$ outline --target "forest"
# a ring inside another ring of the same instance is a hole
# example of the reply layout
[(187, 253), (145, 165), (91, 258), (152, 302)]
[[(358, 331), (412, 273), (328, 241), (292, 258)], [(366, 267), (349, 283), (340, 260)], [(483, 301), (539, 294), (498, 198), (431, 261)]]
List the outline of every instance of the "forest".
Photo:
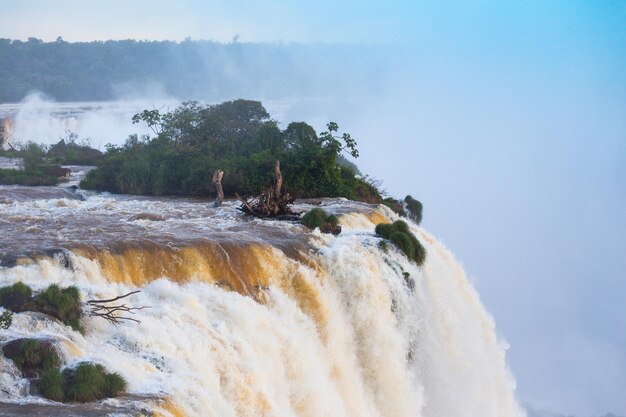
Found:
[(317, 197), (344, 197), (349, 199), (378, 203), (382, 201), (380, 194), (373, 182), (358, 175), (356, 167), (345, 159), (342, 154), (358, 157), (356, 142), (348, 133), (339, 133), (339, 126), (333, 122), (328, 123), (327, 130), (318, 134), (313, 127), (303, 122), (292, 122), (282, 131), (259, 101), (238, 99), (214, 105), (202, 105), (197, 102), (186, 102), (172, 112), (162, 114), (157, 110), (146, 110), (134, 116), (133, 123), (147, 123), (155, 135), (139, 137), (132, 134), (122, 146), (107, 145), (106, 153), (96, 161), (97, 168), (89, 173), (81, 183), (82, 188), (117, 193), (151, 195), (209, 196), (211, 192), (211, 178), (215, 170), (224, 170), (223, 189), (226, 196), (255, 194), (274, 182), (274, 166), (277, 159), (281, 162), (284, 190), (296, 198)]
[[(372, 47), (349, 45), (258, 43), (223, 43), (187, 40), (181, 42), (124, 40), (120, 41), (66, 42), (60, 36), (55, 42), (45, 42), (34, 37), (25, 41), (0, 38), (0, 103), (21, 101), (31, 91), (39, 91), (57, 101), (98, 101), (157, 95), (164, 95), (184, 100), (204, 100), (219, 101), (225, 98), (242, 96), (271, 98), (300, 96), (317, 97), (350, 92), (361, 92), (364, 86), (375, 85), (368, 81), (384, 76), (380, 61), (374, 58), (383, 51)], [(367, 62), (361, 57), (370, 57)]]

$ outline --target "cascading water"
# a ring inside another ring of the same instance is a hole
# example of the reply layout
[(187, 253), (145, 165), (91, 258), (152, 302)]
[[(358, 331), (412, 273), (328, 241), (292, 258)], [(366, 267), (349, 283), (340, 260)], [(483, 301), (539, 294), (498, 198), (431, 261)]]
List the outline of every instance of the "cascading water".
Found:
[[(340, 215), (343, 231), (339, 236), (324, 235), (287, 222), (248, 220), (237, 214), (234, 202), (214, 211), (201, 201), (100, 196), (77, 196), (59, 189), (57, 196), (18, 187), (3, 187), (0, 205), (1, 250), (0, 287), (21, 281), (38, 291), (53, 283), (78, 286), (83, 299), (112, 297), (138, 289), (142, 291), (127, 300), (130, 305), (151, 307), (136, 313), (142, 324), (128, 323), (116, 326), (98, 318), (84, 318), (85, 336), (58, 322), (36, 313), (15, 313), (12, 328), (0, 331), (0, 343), (20, 337), (55, 338), (67, 365), (83, 361), (98, 362), (128, 380), (130, 396), (107, 400), (104, 404), (151, 411), (158, 415), (219, 416), (523, 417), (514, 395), (515, 384), (505, 364), (505, 346), (496, 337), (493, 323), (454, 257), (428, 233), (412, 223), (411, 228), (428, 252), (426, 263), (419, 268), (391, 246), (384, 251), (373, 231), (377, 222), (396, 218), (390, 211), (344, 200), (326, 200), (322, 204), (327, 211)], [(0, 356), (0, 402), (28, 404), (47, 402), (29, 394), (28, 384), (10, 361)]]

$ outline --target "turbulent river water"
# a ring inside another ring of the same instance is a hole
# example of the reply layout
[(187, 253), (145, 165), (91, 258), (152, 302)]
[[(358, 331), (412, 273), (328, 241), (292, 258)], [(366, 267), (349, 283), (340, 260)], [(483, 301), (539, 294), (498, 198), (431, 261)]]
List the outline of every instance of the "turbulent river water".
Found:
[(0, 287), (21, 281), (38, 291), (53, 283), (78, 286), (83, 299), (112, 297), (138, 289), (142, 291), (127, 300), (128, 305), (151, 307), (135, 313), (140, 322), (115, 326), (99, 318), (84, 318), (85, 336), (40, 313), (16, 313), (10, 330), (0, 330), (0, 344), (22, 336), (56, 340), (67, 366), (83, 361), (100, 362), (129, 381), (129, 395), (95, 404), (76, 406), (55, 404), (29, 394), (29, 384), (10, 361), (0, 356), (0, 415), (100, 415), (225, 416), (519, 417), (524, 415), (515, 398), (515, 384), (505, 363), (506, 345), (497, 339), (493, 322), (454, 256), (430, 234), (414, 223), (409, 226), (427, 250), (427, 262), (419, 268), (391, 246), (383, 251), (374, 232), (375, 224), (396, 219), (395, 214), (384, 208), (338, 199), (302, 202), (295, 207), (302, 211), (318, 205), (339, 216), (343, 231), (338, 237), (309, 231), (298, 223), (248, 219), (238, 212), (235, 201), (215, 210), (206, 200), (137, 197), (88, 193), (66, 187), (0, 187)]

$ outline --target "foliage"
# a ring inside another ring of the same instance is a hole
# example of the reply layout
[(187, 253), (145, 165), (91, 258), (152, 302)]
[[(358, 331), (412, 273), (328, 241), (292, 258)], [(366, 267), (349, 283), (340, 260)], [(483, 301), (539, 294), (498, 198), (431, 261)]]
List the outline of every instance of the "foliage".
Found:
[(9, 310), (7, 310), (0, 314), (0, 329), (8, 329), (12, 325), (13, 313)]
[(424, 263), (426, 256), (426, 251), (415, 236), (410, 230), (407, 223), (401, 220), (398, 220), (390, 224), (381, 223), (377, 225), (375, 229), (376, 234), (390, 241), (403, 252), (406, 257), (420, 265)]
[(58, 164), (69, 165), (95, 165), (96, 161), (101, 158), (103, 154), (98, 150), (92, 148), (88, 139), (80, 141), (78, 139), (78, 135), (68, 131), (65, 137), (55, 144), (50, 146), (47, 150), (46, 155), (50, 160)]
[(79, 291), (76, 287), (72, 286), (65, 288), (61, 288), (55, 284), (51, 285), (43, 291), (33, 297), (31, 288), (21, 282), (18, 282), (12, 285), (0, 288), (0, 305), (15, 312), (28, 311), (36, 311), (49, 315), (58, 319), (75, 330), (84, 333), (84, 329), (80, 323), (82, 315), (82, 308)]
[(134, 123), (145, 122), (158, 134), (155, 138), (130, 136), (123, 146), (108, 146), (106, 154), (97, 164), (97, 168), (89, 173), (81, 184), (82, 188), (119, 193), (158, 195), (188, 195), (207, 196), (210, 192), (212, 172), (217, 169), (224, 171), (223, 189), (226, 196), (257, 194), (274, 181), (274, 162), (280, 160), (284, 180), (282, 189), (297, 198), (328, 196), (375, 202), (380, 201), (380, 195), (375, 187), (358, 177), (349, 165), (338, 163), (338, 157), (343, 150), (357, 157), (356, 141), (348, 134), (337, 135), (339, 127), (333, 121), (327, 125), (327, 130), (318, 136), (314, 129), (304, 122), (290, 123), (285, 130), (281, 130), (259, 101), (238, 99), (215, 105), (202, 106), (196, 102), (186, 102), (172, 112), (163, 114), (155, 110), (142, 112), (133, 117)]
[(65, 398), (65, 394), (63, 389), (64, 379), (62, 374), (59, 368), (52, 368), (44, 371), (37, 385), (43, 397), (53, 401), (63, 402)]
[[(168, 97), (206, 99), (213, 97), (232, 97), (242, 91), (242, 85), (250, 96), (299, 97), (323, 96), (332, 94), (341, 95), (353, 89), (365, 77), (370, 77), (378, 60), (372, 59), (372, 65), (364, 65), (363, 59), (355, 59), (355, 54), (371, 56), (376, 48), (350, 45), (251, 43), (220, 43), (208, 41), (137, 41), (133, 40), (81, 42), (72, 43), (61, 40), (46, 43), (34, 38), (27, 41), (0, 39), (0, 102), (19, 102), (32, 91), (40, 91), (60, 102), (116, 100), (119, 96), (119, 87), (139, 91), (149, 85), (159, 85)], [(337, 71), (322, 70), (314, 62), (331, 63)]]
[(34, 301), (42, 312), (52, 315), (79, 332), (84, 333), (84, 329), (80, 323), (80, 318), (82, 317), (82, 313), (79, 290), (73, 286), (62, 289), (54, 284), (35, 296)]
[(76, 368), (70, 369), (66, 369), (63, 374), (65, 381), (65, 399), (68, 401), (87, 402), (105, 398), (113, 397), (125, 390), (127, 385), (125, 380), (118, 373), (108, 373), (102, 365), (89, 363), (81, 363)]
[(408, 213), (408, 217), (413, 220), (416, 224), (420, 224), (422, 219), (422, 212), (423, 206), (421, 202), (414, 199), (411, 195), (407, 195), (404, 200), (405, 201)]
[(17, 282), (10, 286), (0, 287), (0, 305), (8, 309), (14, 309), (30, 301), (32, 294), (32, 289), (28, 286), (21, 282)]
[(334, 228), (338, 225), (339, 221), (336, 215), (328, 214), (321, 208), (313, 208), (304, 215), (301, 220), (302, 224), (311, 229), (319, 228), (321, 230), (330, 227), (330, 229)]
[(8, 343), (3, 348), (3, 352), (6, 358), (13, 360), (15, 364), (22, 372), (29, 371), (40, 371), (54, 368), (60, 366), (60, 358), (54, 346), (48, 341), (36, 339), (19, 339)]
[(384, 199), (381, 203), (386, 206), (388, 207), (397, 214), (403, 217), (406, 217), (406, 213), (403, 207), (402, 202), (390, 197)]

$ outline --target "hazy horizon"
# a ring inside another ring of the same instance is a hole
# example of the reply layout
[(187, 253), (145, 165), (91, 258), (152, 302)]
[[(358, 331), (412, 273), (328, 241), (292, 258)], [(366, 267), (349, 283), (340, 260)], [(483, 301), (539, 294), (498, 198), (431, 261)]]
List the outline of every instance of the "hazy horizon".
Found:
[[(305, 120), (320, 130), (327, 121), (335, 121), (358, 140), (361, 156), (356, 162), (362, 171), (384, 181), (383, 187), (398, 198), (410, 193), (424, 203), (424, 227), (439, 237), (464, 265), (496, 323), (496, 332), (511, 345), (506, 357), (517, 381), (519, 399), (539, 409), (581, 417), (611, 413), (626, 415), (626, 317), (623, 306), (626, 289), (626, 215), (626, 6), (626, 0), (592, 5), (585, 2), (447, 2), (333, 3), (305, 4), (238, 2), (220, 5), (215, 2), (183, 1), (83, 3), (68, 1), (50, 2), (29, 0), (8, 5), (0, 18), (0, 38), (40, 38), (51, 42), (61, 35), (65, 41), (120, 39), (208, 38), (221, 42), (325, 43), (351, 45), (392, 45), (383, 56), (355, 55), (355, 67), (375, 68), (342, 89), (342, 93), (317, 102), (297, 99), (277, 110), (285, 120)], [(290, 82), (314, 83), (324, 74), (332, 80), (344, 76), (341, 67), (311, 59), (311, 73), (293, 73)], [(253, 87), (243, 82), (231, 98), (261, 99)], [(159, 85), (148, 85), (143, 98), (158, 90)]]

